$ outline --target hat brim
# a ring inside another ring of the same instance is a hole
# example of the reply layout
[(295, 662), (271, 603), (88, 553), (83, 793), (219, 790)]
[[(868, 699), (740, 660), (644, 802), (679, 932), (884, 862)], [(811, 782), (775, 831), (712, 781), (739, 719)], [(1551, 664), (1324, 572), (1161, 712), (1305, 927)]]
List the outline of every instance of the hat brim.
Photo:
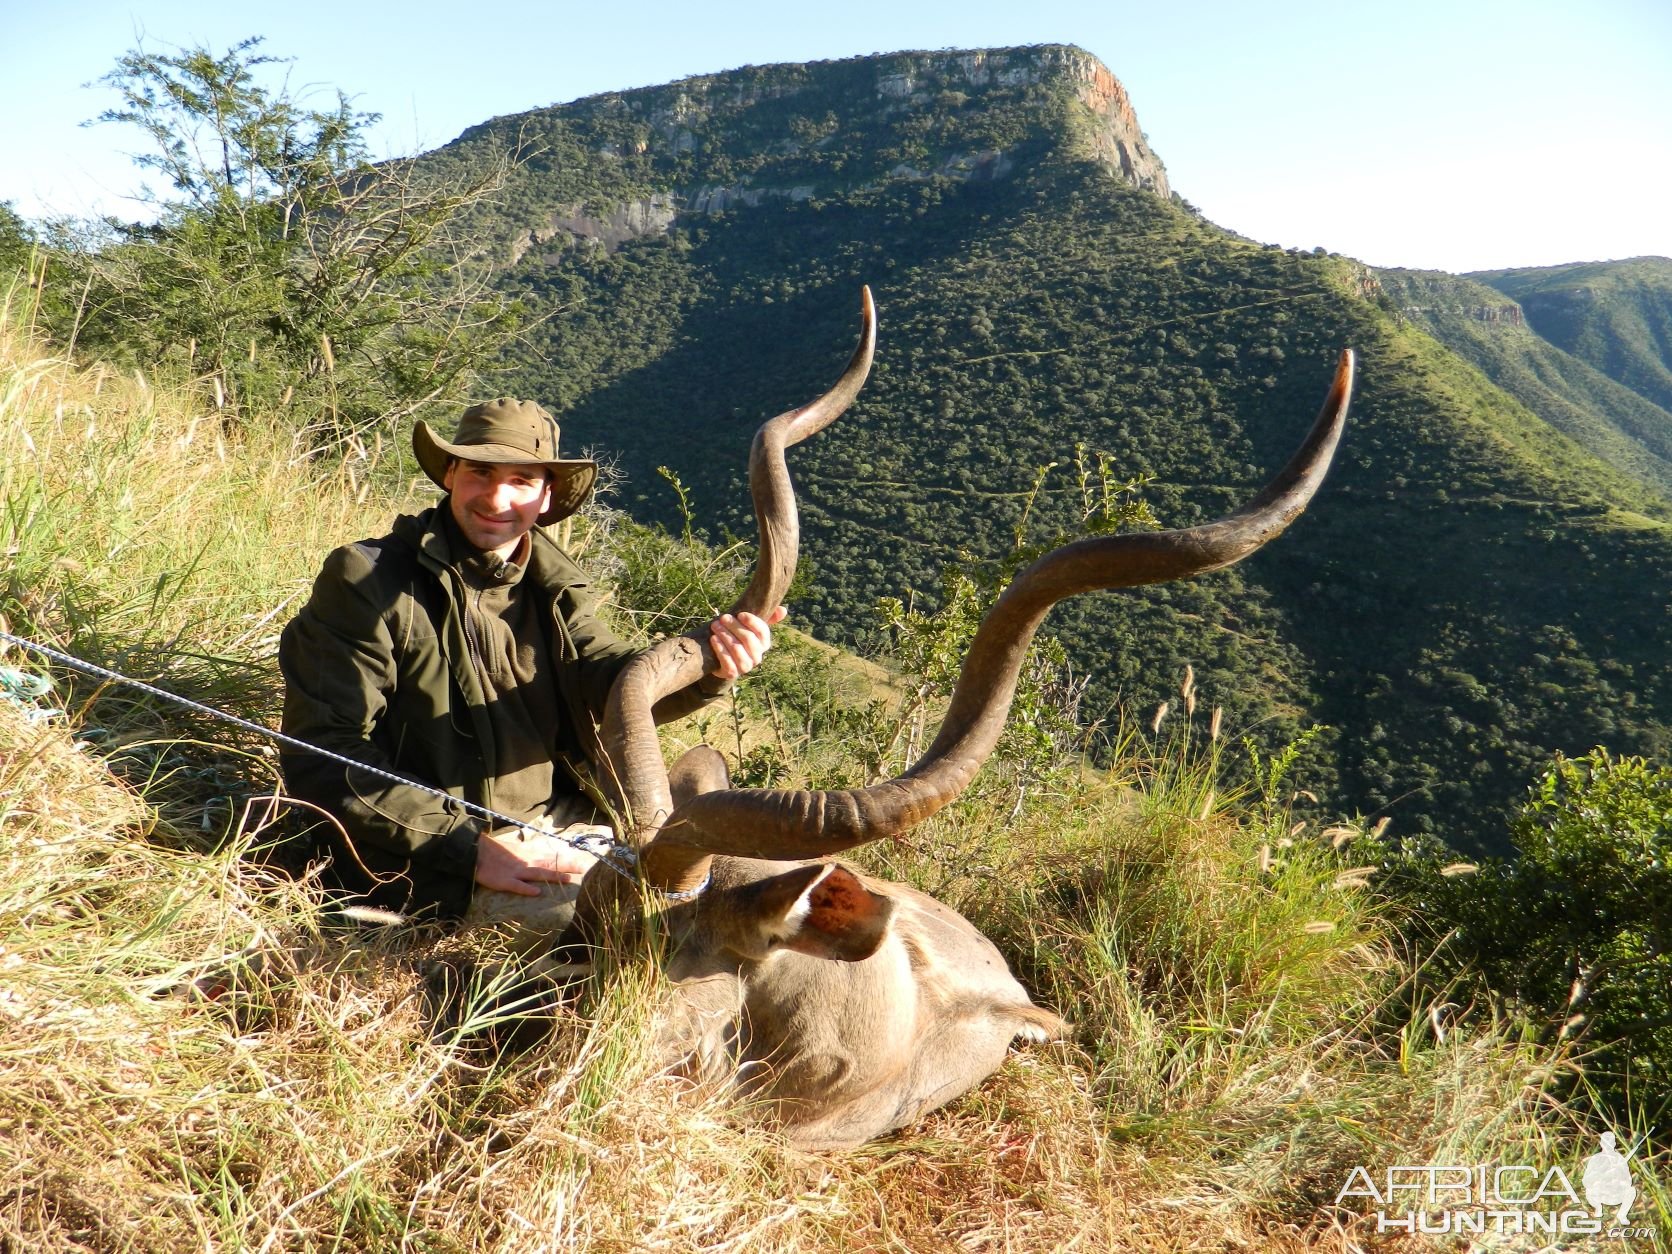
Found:
[(584, 504), (594, 488), (598, 472), (597, 462), (589, 459), (532, 460), (526, 450), (506, 445), (491, 444), (459, 446), (443, 440), (424, 422), (420, 421), (413, 430), (413, 449), (420, 466), (434, 483), (445, 490), (445, 473), (449, 460), (454, 459), (494, 464), (542, 465), (550, 472), (551, 503), (537, 520), (540, 525), (549, 525), (573, 514)]

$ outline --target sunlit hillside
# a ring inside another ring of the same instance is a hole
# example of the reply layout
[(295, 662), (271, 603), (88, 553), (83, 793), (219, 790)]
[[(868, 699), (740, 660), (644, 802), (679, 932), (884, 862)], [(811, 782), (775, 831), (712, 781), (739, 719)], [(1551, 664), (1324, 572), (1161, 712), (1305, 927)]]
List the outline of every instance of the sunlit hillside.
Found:
[[(1475, 356), (1431, 335), (1392, 282), (1349, 258), (1260, 246), (1206, 221), (1161, 180), (1139, 124), (1146, 114), (1099, 61), (1072, 46), (903, 53), (743, 69), (590, 98), (485, 121), (420, 161), (437, 174), (479, 168), (520, 148), (529, 158), (471, 221), (498, 292), (548, 316), (505, 353), (503, 384), (562, 413), (566, 436), (619, 460), (633, 511), (675, 526), (684, 507), (714, 536), (748, 526), (745, 463), (754, 423), (817, 393), (851, 350), (859, 286), (871, 286), (881, 311), (877, 369), (843, 424), (798, 460), (811, 580), (800, 611), (825, 637), (861, 648), (874, 641), (872, 607), (884, 594), (939, 605), (942, 568), (966, 555), (998, 566), (1014, 546), (1075, 530), (1092, 482), (1151, 476), (1144, 495), (1166, 527), (1210, 519), (1258, 489), (1306, 429), (1341, 348), (1360, 353), (1360, 383), (1334, 475), (1283, 545), (1189, 584), (1060, 607), (1055, 622), (1096, 712), (1135, 720), (1162, 702), (1186, 664), (1219, 694), (1230, 730), (1271, 752), (1320, 722), (1307, 762), (1320, 821), (1337, 812), (1391, 818), (1398, 834), (1431, 833), (1466, 853), (1507, 852), (1509, 818), (1550, 755), (1591, 749), (1664, 758), (1672, 744), (1672, 640), (1662, 608), (1672, 584), (1671, 433), (1658, 406), (1540, 341)], [(1615, 325), (1651, 358), (1665, 303), (1624, 301)]]
[(1482, 272), (1468, 276), (1498, 289), (1521, 304), (1531, 325), (1550, 342), (1578, 357), (1666, 411), (1672, 411), (1672, 258), (1648, 256), (1625, 260)]

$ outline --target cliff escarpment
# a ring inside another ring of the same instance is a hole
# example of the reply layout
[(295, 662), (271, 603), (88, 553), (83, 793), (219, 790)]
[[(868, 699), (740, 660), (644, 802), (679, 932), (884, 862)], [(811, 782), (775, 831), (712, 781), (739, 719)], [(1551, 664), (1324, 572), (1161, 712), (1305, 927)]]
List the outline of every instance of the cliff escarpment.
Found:
[(660, 86), (601, 95), (498, 119), (470, 129), (431, 159), (468, 161), (484, 150), (521, 152), (526, 159), (508, 192), (516, 227), (503, 242), (511, 261), (570, 246), (616, 248), (630, 239), (667, 233), (677, 222), (769, 204), (852, 196), (896, 182), (993, 182), (1012, 178), (1022, 166), (1057, 152), (1089, 161), (1128, 186), (1168, 198), (1166, 169), (1145, 139), (1128, 93), (1107, 67), (1080, 48), (1054, 45), (980, 51), (912, 52), (801, 65), (752, 66)]

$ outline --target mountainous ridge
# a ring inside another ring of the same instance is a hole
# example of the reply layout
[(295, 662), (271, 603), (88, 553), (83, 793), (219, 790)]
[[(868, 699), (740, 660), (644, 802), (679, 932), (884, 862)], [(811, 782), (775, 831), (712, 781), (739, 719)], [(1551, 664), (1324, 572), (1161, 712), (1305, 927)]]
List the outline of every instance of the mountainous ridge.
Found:
[[(618, 460), (633, 513), (677, 524), (679, 507), (657, 467), (677, 475), (710, 533), (750, 534), (742, 477), (748, 434), (761, 416), (808, 398), (833, 378), (850, 346), (858, 285), (872, 284), (882, 316), (874, 377), (847, 418), (794, 455), (811, 576), (796, 616), (841, 642), (873, 636), (872, 602), (888, 594), (934, 603), (941, 568), (961, 555), (1001, 560), (1025, 521), (1032, 537), (1074, 530), (1100, 473), (1154, 475), (1145, 493), (1166, 526), (1199, 522), (1239, 503), (1284, 459), (1321, 396), (1338, 349), (1361, 350), (1361, 390), (1336, 472), (1291, 534), (1244, 565), (1191, 583), (1064, 604), (1048, 624), (1093, 679), (1089, 710), (1153, 711), (1189, 662), (1227, 722), (1274, 748), (1321, 719), (1334, 729), (1313, 741), (1305, 777), (1335, 808), (1392, 812), (1399, 824), (1479, 848), (1551, 751), (1654, 751), (1672, 745), (1672, 686), (1660, 662), (1672, 645), (1644, 593), (1672, 585), (1672, 543), (1655, 492), (1599, 459), (1411, 323), (1372, 269), (1347, 259), (1261, 246), (1210, 224), (1097, 149), (1098, 117), (1081, 92), (1103, 80), (1078, 51), (1052, 48), (983, 54), (909, 54), (735, 72), (498, 119), (433, 155), (438, 162), (478, 160), (523, 138), (543, 148), (515, 175), (506, 206), (482, 227), (498, 244), (504, 290), (549, 313), (504, 378), (560, 413), (566, 436)], [(606, 227), (628, 205), (656, 207), (640, 234), (552, 227), (577, 206)], [(1114, 115), (1131, 113), (1125, 94), (1099, 87)], [(1472, 294), (1470, 306), (1507, 308), (1502, 296)], [(704, 199), (705, 187), (762, 193)]]
[(1432, 271), (1380, 270), (1377, 277), (1397, 309), (1447, 347), (1481, 369), (1492, 381), (1554, 428), (1573, 438), (1585, 451), (1639, 481), (1654, 493), (1652, 500), (1623, 487), (1621, 502), (1638, 511), (1672, 513), (1672, 413), (1546, 340), (1528, 324), (1519, 305), (1492, 303), (1495, 290), (1471, 279)]
[(1466, 276), (1503, 292), (1519, 302), (1532, 326), (1553, 345), (1585, 361), (1662, 409), (1672, 413), (1672, 258), (1647, 256), (1623, 260), (1479, 272)]
[[(607, 170), (592, 170), (585, 194), (558, 206), (510, 242), (514, 260), (563, 231), (571, 240), (616, 246), (628, 239), (669, 229), (668, 212), (708, 215), (777, 198), (800, 201), (835, 192), (850, 194), (897, 179), (988, 180), (1007, 176), (1017, 157), (1002, 141), (1020, 136), (982, 128), (963, 136), (953, 127), (937, 135), (916, 133), (911, 123), (931, 101), (961, 107), (970, 92), (1013, 93), (1049, 86), (1073, 100), (1077, 144), (1086, 155), (1135, 187), (1170, 196), (1164, 165), (1149, 147), (1123, 85), (1093, 56), (1072, 46), (1046, 46), (959, 52), (906, 52), (792, 66), (747, 67), (722, 74), (697, 76), (666, 85), (606, 93), (469, 127), (432, 160), (487, 142), (530, 152), (529, 169), (561, 178), (558, 157), (599, 159)], [(862, 115), (899, 131), (898, 142), (879, 149), (893, 164), (873, 161), (858, 167), (819, 159), (838, 137), (832, 104), (839, 101), (850, 114), (863, 102)], [(720, 127), (745, 136), (759, 129), (757, 114), (788, 114), (789, 124), (756, 149), (716, 154), (705, 136)], [(552, 123), (583, 138), (579, 147), (558, 139)]]

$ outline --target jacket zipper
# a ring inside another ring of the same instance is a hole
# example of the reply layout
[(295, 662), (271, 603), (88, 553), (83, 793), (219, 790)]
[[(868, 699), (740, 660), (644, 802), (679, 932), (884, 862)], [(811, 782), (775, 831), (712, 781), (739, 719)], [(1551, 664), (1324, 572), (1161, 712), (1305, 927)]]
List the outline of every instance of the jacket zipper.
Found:
[[(472, 590), (456, 569), (448, 567), (449, 573), (456, 582), (461, 621), (466, 639), (468, 658), (485, 701), (488, 692), (486, 664), (474, 621), (477, 610), (471, 603)], [(491, 808), (493, 804), (493, 790), (491, 773), (485, 770), (482, 781), (484, 804)], [(498, 746), (494, 746), (496, 757)]]

